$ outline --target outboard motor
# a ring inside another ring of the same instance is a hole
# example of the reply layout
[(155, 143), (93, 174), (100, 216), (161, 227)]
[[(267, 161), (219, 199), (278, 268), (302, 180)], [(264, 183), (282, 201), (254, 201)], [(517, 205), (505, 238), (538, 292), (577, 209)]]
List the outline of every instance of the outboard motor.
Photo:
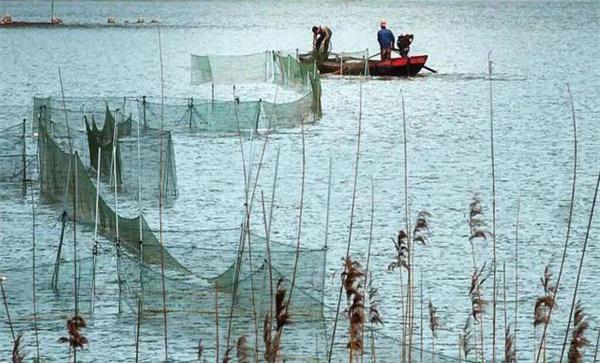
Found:
[(400, 34), (402, 35), (398, 36), (397, 43), (398, 49), (401, 57), (408, 57), (408, 54), (410, 50), (410, 46), (413, 41), (415, 35), (411, 34)]

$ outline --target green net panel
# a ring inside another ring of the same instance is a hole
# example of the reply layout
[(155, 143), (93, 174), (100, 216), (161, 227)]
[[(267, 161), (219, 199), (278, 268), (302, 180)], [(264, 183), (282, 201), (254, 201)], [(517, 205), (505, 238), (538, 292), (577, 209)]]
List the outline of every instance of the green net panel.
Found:
[[(225, 272), (210, 280), (214, 287), (224, 292), (236, 294), (235, 299), (240, 302), (240, 308), (248, 308), (252, 306), (251, 302), (254, 298), (258, 312), (264, 316), (270, 304), (270, 295), (271, 275), (275, 286), (280, 278), (290, 282), (292, 279), (296, 250), (295, 246), (270, 241), (271, 269), (269, 269), (269, 260), (266, 248), (266, 239), (252, 234), (250, 245), (254, 247), (250, 251), (246, 247), (238, 257), (236, 263), (232, 264)], [(292, 304), (296, 315), (301, 315), (305, 318), (319, 318), (322, 314), (322, 300), (324, 289), (324, 276), (325, 272), (323, 267), (326, 251), (325, 249), (311, 249), (301, 248), (299, 253), (294, 294)]]
[(64, 97), (64, 101), (62, 97), (48, 96), (50, 97), (33, 97), (33, 104), (32, 116), (33, 124), (33, 130), (37, 132), (38, 126), (38, 121), (41, 115), (46, 120), (50, 120), (56, 126), (66, 127), (68, 117), (69, 126), (74, 129), (85, 130), (84, 120), (84, 116), (90, 121), (94, 118), (99, 127), (103, 126), (105, 118), (106, 107), (114, 114), (118, 122), (124, 121), (135, 109), (134, 100), (130, 98), (120, 97)]
[(120, 153), (122, 184), (122, 191), (138, 200), (144, 205), (156, 206), (161, 198), (165, 206), (171, 206), (174, 200), (178, 196), (177, 177), (174, 146), (172, 139), (171, 132), (140, 128), (139, 132), (135, 126), (131, 136), (119, 138), (118, 142)]
[(290, 55), (284, 56), (277, 52), (273, 52), (273, 58), (274, 80), (285, 87), (293, 89), (304, 94), (311, 95), (312, 101), (310, 110), (318, 120), (322, 115), (321, 98), (321, 89), (320, 76), (315, 64), (302, 64)]
[(268, 52), (245, 55), (213, 55), (209, 56), (199, 55), (191, 55), (191, 83), (195, 85), (205, 83), (228, 84), (236, 84), (252, 82), (265, 82), (269, 80), (271, 66), (270, 65), (271, 60)]
[[(71, 154), (62, 150), (46, 129), (46, 125), (42, 121), (40, 125), (39, 146), (39, 174), (41, 195), (49, 201), (63, 203), (63, 207), (70, 218), (82, 223), (94, 225), (96, 220), (96, 200), (97, 190), (88, 173), (77, 153)], [(161, 262), (161, 251), (163, 252), (164, 262), (166, 266), (182, 271), (188, 271), (166, 251), (151, 230), (143, 217), (129, 218), (119, 217), (103, 198), (99, 197), (97, 221), (99, 233), (113, 240), (119, 240), (122, 247), (127, 251), (135, 255), (140, 255), (140, 240), (143, 246), (142, 257), (144, 263), (157, 264)]]
[[(273, 81), (286, 89), (292, 90), (298, 93), (299, 97), (289, 102), (261, 102), (263, 116), (260, 122), (256, 121), (255, 128), (269, 128), (273, 129), (294, 127), (302, 123), (313, 122), (322, 117), (320, 76), (315, 64), (302, 64), (294, 56), (277, 52), (267, 52), (258, 54), (234, 56), (204, 56), (192, 55), (192, 61), (191, 72), (192, 84), (211, 83), (226, 83), (231, 84), (249, 82), (262, 82)], [(196, 101), (194, 107), (189, 106), (189, 111), (180, 110), (175, 117), (168, 117), (177, 120), (179, 124), (186, 125), (190, 128), (224, 131), (236, 125), (230, 121), (236, 110), (234, 101), (203, 103)], [(246, 113), (241, 102), (237, 110), (241, 128), (250, 128), (252, 120), (251, 116), (246, 117)], [(194, 120), (196, 116), (200, 117), (201, 124)], [(194, 113), (194, 109), (200, 110), (199, 114)]]
[(19, 124), (0, 130), (0, 182), (24, 182), (27, 178), (27, 172), (28, 162), (26, 152), (25, 136), (26, 134), (26, 125), (24, 121), (23, 123)]
[(169, 104), (161, 105), (161, 103), (144, 101), (139, 103), (139, 115), (142, 124), (152, 127), (160, 127), (161, 119), (161, 108), (164, 108), (164, 127), (169, 129), (176, 130), (223, 132), (235, 132), (239, 130), (251, 130), (257, 128), (261, 109), (261, 101), (241, 102), (237, 100), (227, 101), (218, 101), (189, 99), (186, 104)]

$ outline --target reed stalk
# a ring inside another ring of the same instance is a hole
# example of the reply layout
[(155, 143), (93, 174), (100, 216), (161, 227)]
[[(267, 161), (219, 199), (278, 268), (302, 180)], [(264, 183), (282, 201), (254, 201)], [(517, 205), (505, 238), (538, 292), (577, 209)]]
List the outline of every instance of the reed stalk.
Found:
[[(555, 287), (554, 296), (555, 301), (560, 288), (562, 279), (568, 246), (570, 237), (572, 220), (574, 208), (577, 176), (578, 154), (577, 123), (572, 95), (569, 84), (567, 84), (567, 90), (569, 97), (569, 102), (571, 113), (571, 118), (573, 130), (573, 169), (572, 186), (570, 198), (569, 215), (568, 214), (567, 229), (561, 259), (561, 261)], [(545, 324), (543, 329), (542, 338), (546, 337), (548, 326), (551, 320), (552, 314), (551, 310), (548, 315), (548, 324)], [(565, 340), (561, 354), (561, 362), (563, 357)]]
[(164, 75), (163, 64), (162, 45), (161, 30), (158, 26), (158, 43), (159, 49), (160, 71), (161, 93), (161, 116), (160, 139), (160, 157), (159, 180), (159, 235), (161, 248), (160, 249), (161, 282), (162, 292), (163, 314), (164, 342), (164, 347), (165, 361), (168, 361), (168, 340), (166, 296), (166, 291), (164, 267), (164, 252), (163, 229), (162, 213), (163, 211), (163, 189), (164, 169), (163, 165), (164, 155), (163, 145), (164, 119)]
[(32, 210), (32, 292), (33, 312), (34, 332), (36, 348), (36, 362), (40, 362), (39, 334), (38, 333), (37, 307), (36, 282), (36, 228), (35, 207), (35, 203), (33, 190), (33, 186), (31, 184), (30, 192), (31, 196)]
[(598, 331), (596, 343), (594, 350), (594, 356), (593, 363), (596, 363), (597, 360), (598, 350), (600, 342), (600, 328)]
[[(585, 256), (587, 248), (590, 233), (592, 225), (596, 202), (597, 200), (598, 191), (600, 184), (600, 171), (598, 175), (593, 199), (590, 213), (588, 225), (586, 231), (583, 247), (580, 258), (579, 263), (572, 299), (569, 317), (563, 345), (561, 352), (561, 362), (564, 355), (566, 344), (568, 338), (568, 334), (572, 319), (574, 311), (576, 307), (576, 302), (579, 284)], [(576, 318), (575, 324), (577, 324), (577, 320)]]
[[(345, 258), (347, 260), (350, 256), (350, 250), (352, 238), (352, 234), (356, 196), (358, 173), (358, 168), (360, 157), (361, 136), (362, 126), (362, 79), (359, 85), (359, 113), (358, 122), (357, 143), (355, 163), (351, 209), (350, 214), (349, 233), (347, 242)], [(328, 363), (331, 363), (333, 349), (341, 304), (341, 301), (344, 284), (340, 284), (337, 304), (330, 346), (328, 356)]]
[(492, 77), (492, 62), (490, 58), (491, 52), (488, 55), (489, 90), (490, 120), (490, 137), (491, 159), (492, 181), (492, 236), (493, 262), (492, 260), (493, 268), (493, 289), (492, 312), (492, 363), (495, 363), (496, 359), (496, 290), (497, 292), (496, 283), (496, 271), (497, 273), (496, 258), (496, 194), (495, 171), (494, 137), (494, 125), (493, 102), (492, 104), (493, 97), (492, 86), (493, 82)]
[(219, 363), (219, 352), (220, 346), (219, 341), (220, 337), (219, 324), (219, 315), (218, 294), (218, 290), (219, 289), (215, 288), (215, 333), (216, 337), (215, 342), (215, 351), (216, 363)]
[[(412, 250), (410, 232), (410, 217), (408, 197), (408, 167), (406, 122), (405, 107), (405, 102), (403, 94), (401, 94), (403, 130), (404, 170), (404, 196), (405, 218), (405, 225), (407, 236), (407, 289), (407, 300), (406, 315), (405, 319), (406, 329), (403, 329), (405, 335), (403, 338), (403, 352), (406, 344), (408, 347), (408, 352), (406, 360), (404, 352), (402, 361), (408, 360), (409, 363), (412, 362), (412, 279), (412, 271), (411, 260)], [(408, 345), (406, 341), (408, 338)]]
[[(373, 180), (372, 175), (370, 179), (371, 189), (371, 205), (370, 216), (369, 233), (367, 255), (367, 260), (365, 270), (365, 286), (364, 290), (367, 294), (370, 302), (371, 296), (370, 285), (371, 279), (369, 267), (370, 267), (371, 250), (373, 237), (374, 210), (374, 191)], [(365, 362), (364, 361), (364, 348), (361, 352), (361, 363)], [(364, 341), (365, 327), (363, 324), (362, 334), (363, 342), (364, 347)], [(369, 304), (369, 305), (371, 309), (371, 304)], [(371, 323), (371, 329), (373, 328)]]
[(135, 347), (135, 362), (137, 363), (139, 360), (139, 347), (141, 328), (141, 327), (142, 305), (140, 296), (139, 298), (138, 296), (137, 311), (137, 322), (136, 326)]
[(515, 314), (514, 322), (513, 343), (514, 361), (517, 362), (517, 342), (518, 320), (518, 300), (519, 296), (518, 291), (519, 291), (518, 278), (518, 247), (519, 239), (520, 205), (520, 196), (517, 205), (517, 211), (515, 231), (515, 278), (514, 282), (515, 288), (515, 308), (514, 306)]
[(12, 338), (14, 343), (16, 340), (15, 334), (12, 322), (10, 315), (7, 299), (6, 294), (4, 288), (4, 284), (7, 280), (7, 277), (5, 276), (0, 275), (0, 288), (2, 295), (3, 302), (5, 309), (8, 323)]
[(432, 357), (431, 362), (434, 363), (435, 361), (435, 340), (437, 336), (437, 331), (439, 330), (440, 326), (440, 321), (438, 316), (437, 315), (437, 309), (432, 303), (430, 299), (428, 307), (429, 307), (429, 320), (430, 328), (432, 335)]

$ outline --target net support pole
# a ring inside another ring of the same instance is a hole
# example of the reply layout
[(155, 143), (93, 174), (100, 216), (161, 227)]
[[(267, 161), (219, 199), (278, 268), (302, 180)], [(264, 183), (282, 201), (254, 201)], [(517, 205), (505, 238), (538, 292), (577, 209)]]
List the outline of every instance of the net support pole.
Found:
[[(142, 96), (142, 106), (143, 116), (144, 128), (147, 128), (147, 117), (146, 100), (146, 96)], [(139, 129), (139, 125), (138, 123), (138, 127)]]
[(117, 156), (117, 131), (118, 127), (114, 127), (112, 141), (112, 160), (114, 183), (115, 219), (115, 245), (116, 253), (117, 273), (118, 295), (118, 311), (119, 315), (122, 311), (121, 302), (121, 293), (120, 262), (120, 246), (119, 223), (118, 195)]
[(327, 264), (328, 244), (328, 234), (329, 228), (330, 208), (331, 192), (332, 178), (332, 161), (331, 156), (329, 160), (328, 177), (328, 186), (327, 195), (326, 210), (325, 231), (323, 261), (323, 269), (321, 291), (321, 302), (322, 314), (324, 314), (324, 298), (325, 290), (324, 292), (326, 269)]
[(189, 101), (188, 108), (190, 113), (189, 118), (189, 126), (190, 130), (192, 129), (193, 119), (193, 97), (191, 97)]
[(24, 197), (27, 193), (27, 175), (26, 154), (26, 119), (24, 118), (22, 122), (22, 162), (23, 166), (22, 187), (22, 194)]
[(296, 60), (300, 61), (299, 60), (299, 50), (300, 49), (296, 48)]
[(61, 261), (61, 256), (65, 230), (66, 228), (66, 224), (68, 216), (66, 210), (63, 210), (60, 217), (61, 223), (61, 228), (60, 239), (56, 257), (52, 280), (52, 287), (54, 291), (56, 291), (58, 282), (59, 273), (59, 269)]
[(73, 256), (74, 278), (73, 284), (74, 288), (73, 292), (74, 294), (74, 314), (76, 317), (79, 313), (79, 301), (78, 296), (79, 286), (78, 282), (77, 253), (77, 237), (76, 232), (77, 214), (78, 200), (77, 196), (78, 190), (78, 186), (77, 179), (78, 175), (77, 171), (78, 169), (77, 160), (79, 156), (76, 150), (75, 153), (71, 154), (73, 159), (74, 169), (73, 176), (74, 174), (74, 184), (73, 207)]
[(215, 86), (214, 81), (211, 85), (211, 113), (214, 113), (215, 94)]
[(99, 212), (99, 189), (100, 185), (101, 155), (101, 147), (98, 147), (98, 154), (96, 166), (97, 170), (96, 187), (95, 215), (94, 230), (94, 243), (92, 253), (93, 260), (92, 273), (92, 285), (91, 308), (92, 315), (94, 311), (95, 296), (96, 292), (96, 280), (95, 282), (96, 270), (97, 255), (98, 247), (98, 224), (99, 220), (98, 216)]
[(139, 246), (139, 277), (140, 281), (139, 300), (138, 298), (139, 306), (139, 310), (138, 314), (141, 316), (143, 313), (144, 288), (143, 277), (143, 242), (141, 238), (140, 237)]
[[(258, 134), (258, 129), (260, 117), (261, 111), (262, 99), (261, 97), (258, 101), (257, 112), (257, 114), (255, 122), (255, 130)], [(269, 130), (265, 131), (268, 132), (269, 132)]]
[(265, 51), (265, 59), (264, 76), (265, 84), (268, 80), (268, 66), (269, 52), (267, 51)]

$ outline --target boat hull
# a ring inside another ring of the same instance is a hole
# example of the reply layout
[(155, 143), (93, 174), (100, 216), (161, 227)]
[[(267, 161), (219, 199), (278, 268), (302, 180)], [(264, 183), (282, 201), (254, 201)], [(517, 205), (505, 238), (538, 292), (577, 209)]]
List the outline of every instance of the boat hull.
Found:
[(321, 63), (318, 67), (321, 74), (336, 75), (342, 75), (355, 76), (367, 74), (371, 76), (390, 77), (409, 77), (417, 75), (424, 67), (428, 58), (427, 54), (408, 57), (398, 58), (394, 58), (387, 60), (369, 60), (366, 68), (364, 60), (356, 58), (347, 59), (331, 58)]
[(424, 67), (428, 57), (427, 55), (421, 55), (419, 56), (414, 56), (402, 58), (395, 58), (383, 61), (369, 60), (369, 74), (372, 76), (384, 76), (405, 77), (416, 76), (422, 69)]
[(42, 22), (17, 21), (11, 21), (13, 22), (5, 23), (0, 23), (0, 28), (12, 28), (33, 27), (58, 27), (63, 25), (62, 23)]

